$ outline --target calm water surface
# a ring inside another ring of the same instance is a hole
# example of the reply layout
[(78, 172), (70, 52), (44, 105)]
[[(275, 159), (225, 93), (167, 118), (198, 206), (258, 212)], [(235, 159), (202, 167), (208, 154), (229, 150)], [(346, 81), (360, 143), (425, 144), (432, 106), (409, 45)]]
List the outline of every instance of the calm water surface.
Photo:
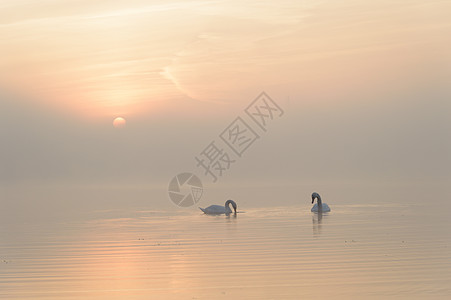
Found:
[(296, 206), (248, 208), (238, 207), (241, 211), (236, 217), (208, 216), (194, 210), (178, 212), (152, 211), (135, 211), (124, 217), (110, 211), (98, 211), (85, 218), (68, 222), (4, 225), (0, 230), (0, 299), (297, 299), (304, 298), (363, 299), (444, 299), (451, 296), (451, 243), (449, 209), (431, 209), (430, 204), (382, 204), (342, 205), (329, 203), (333, 212), (321, 216), (309, 212), (310, 204)]

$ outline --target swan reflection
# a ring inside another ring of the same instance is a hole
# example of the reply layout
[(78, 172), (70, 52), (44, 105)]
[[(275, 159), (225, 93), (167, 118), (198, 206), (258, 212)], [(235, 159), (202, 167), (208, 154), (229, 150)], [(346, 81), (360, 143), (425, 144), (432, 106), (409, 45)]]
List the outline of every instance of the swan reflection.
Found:
[(312, 216), (312, 217), (313, 235), (316, 236), (320, 235), (322, 230), (322, 223), (323, 213), (321, 212), (317, 212), (319, 213), (314, 213)]

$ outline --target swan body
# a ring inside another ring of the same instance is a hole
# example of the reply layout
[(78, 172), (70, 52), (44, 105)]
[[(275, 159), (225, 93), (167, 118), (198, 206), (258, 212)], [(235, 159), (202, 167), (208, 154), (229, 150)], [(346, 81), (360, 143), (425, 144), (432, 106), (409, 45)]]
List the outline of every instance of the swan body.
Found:
[[(322, 212), (330, 212), (330, 208), (326, 203), (322, 203)], [(311, 207), (311, 212), (318, 212), (318, 206), (316, 202), (312, 208)]]
[(208, 207), (204, 208), (202, 208), (198, 207), (206, 214), (218, 215), (219, 214), (231, 214), (232, 212), (232, 210), (230, 207), (230, 203), (232, 206), (234, 211), (233, 211), (236, 215), (237, 206), (236, 203), (232, 200), (227, 200), (224, 206), (218, 205), (212, 205)]
[(317, 200), (317, 204), (316, 202), (312, 208), (311, 207), (311, 212), (330, 212), (331, 210), (329, 206), (325, 203), (322, 203), (321, 197), (318, 193), (314, 192), (312, 195), (312, 202), (313, 204), (316, 198)]

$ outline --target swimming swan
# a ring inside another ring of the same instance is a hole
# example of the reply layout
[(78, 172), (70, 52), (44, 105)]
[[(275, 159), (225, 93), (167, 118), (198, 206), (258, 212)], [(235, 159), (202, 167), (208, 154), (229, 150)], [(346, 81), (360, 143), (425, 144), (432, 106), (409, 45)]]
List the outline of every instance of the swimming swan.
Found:
[(227, 200), (224, 206), (218, 205), (212, 205), (206, 208), (202, 208), (198, 207), (206, 214), (211, 214), (215, 215), (220, 214), (231, 214), (232, 212), (231, 207), (230, 209), (230, 205), (231, 203), (234, 210), (235, 215), (236, 214), (237, 208), (237, 204), (232, 200)]
[(330, 212), (330, 208), (329, 207), (326, 203), (322, 203), (321, 198), (321, 197), (318, 193), (314, 192), (312, 195), (312, 204), (313, 204), (315, 199), (317, 199), (317, 203), (315, 203), (311, 210), (311, 212)]

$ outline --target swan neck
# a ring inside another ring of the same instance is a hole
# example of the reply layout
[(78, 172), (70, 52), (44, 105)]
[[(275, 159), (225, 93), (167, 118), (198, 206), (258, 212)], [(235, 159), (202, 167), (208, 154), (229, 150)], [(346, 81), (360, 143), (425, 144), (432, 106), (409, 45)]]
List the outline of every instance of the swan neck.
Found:
[(321, 197), (318, 197), (317, 200), (318, 208), (318, 212), (322, 212), (322, 204)]
[[(232, 212), (236, 213), (236, 205), (234, 201), (232, 200), (227, 200), (225, 204), (225, 209), (227, 213), (229, 210), (230, 214)], [(233, 211), (230, 207), (230, 203), (232, 205)]]
[(230, 210), (231, 211), (230, 207), (230, 203), (229, 202), (225, 204), (225, 210), (227, 214)]

